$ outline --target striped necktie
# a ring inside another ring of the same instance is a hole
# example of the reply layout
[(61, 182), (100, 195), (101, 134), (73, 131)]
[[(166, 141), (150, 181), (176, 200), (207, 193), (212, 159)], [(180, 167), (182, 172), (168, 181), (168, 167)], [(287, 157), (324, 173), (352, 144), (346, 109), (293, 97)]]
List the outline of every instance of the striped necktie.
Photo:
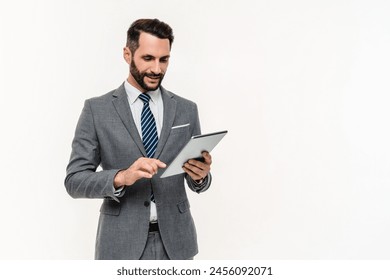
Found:
[(143, 144), (148, 158), (152, 158), (154, 155), (157, 147), (158, 139), (156, 124), (154, 117), (151, 111), (149, 106), (149, 102), (151, 97), (146, 93), (142, 93), (138, 96), (144, 103), (141, 115), (141, 124), (142, 136)]
[[(156, 124), (154, 117), (151, 111), (149, 106), (149, 102), (151, 98), (148, 94), (144, 93), (140, 93), (139, 97), (144, 103), (141, 115), (141, 124), (142, 136), (143, 144), (148, 158), (152, 158), (154, 155), (157, 147), (158, 139)], [(154, 197), (153, 189), (151, 195), (151, 201), (155, 202)]]

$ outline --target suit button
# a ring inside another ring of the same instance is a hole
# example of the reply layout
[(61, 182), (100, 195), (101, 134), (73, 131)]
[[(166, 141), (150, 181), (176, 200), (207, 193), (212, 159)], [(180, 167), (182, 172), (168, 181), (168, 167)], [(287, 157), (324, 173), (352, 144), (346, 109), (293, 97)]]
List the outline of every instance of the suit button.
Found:
[(145, 207), (147, 207), (151, 204), (150, 203), (149, 201), (145, 201), (144, 204)]

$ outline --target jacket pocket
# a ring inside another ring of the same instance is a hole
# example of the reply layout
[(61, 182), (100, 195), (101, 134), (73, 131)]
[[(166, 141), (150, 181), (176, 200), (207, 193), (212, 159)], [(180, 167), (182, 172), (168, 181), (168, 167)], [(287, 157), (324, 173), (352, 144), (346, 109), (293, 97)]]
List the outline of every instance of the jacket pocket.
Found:
[(190, 125), (190, 123), (185, 123), (187, 124), (178, 125), (174, 126), (171, 128), (172, 130), (180, 128), (186, 127)]
[(103, 214), (115, 216), (118, 216), (120, 213), (121, 207), (120, 203), (119, 203), (114, 200), (108, 199), (104, 199), (104, 200), (101, 206), (100, 211)]
[(177, 204), (178, 209), (180, 213), (184, 213), (188, 211), (190, 207), (190, 205), (188, 199), (185, 200)]
[(190, 127), (190, 123), (189, 123), (182, 125), (178, 125), (171, 128), (171, 130), (170, 134), (172, 135), (176, 134), (180, 134), (188, 132)]

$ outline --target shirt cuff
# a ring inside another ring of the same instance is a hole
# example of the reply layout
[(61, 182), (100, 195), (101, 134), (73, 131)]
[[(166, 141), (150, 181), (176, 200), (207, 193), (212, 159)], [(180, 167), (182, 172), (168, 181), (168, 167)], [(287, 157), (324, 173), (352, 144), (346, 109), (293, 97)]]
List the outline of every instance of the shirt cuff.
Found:
[(120, 186), (122, 187), (116, 188), (113, 187), (114, 190), (113, 191), (115, 196), (119, 197), (120, 196), (122, 191), (124, 188), (124, 186)]

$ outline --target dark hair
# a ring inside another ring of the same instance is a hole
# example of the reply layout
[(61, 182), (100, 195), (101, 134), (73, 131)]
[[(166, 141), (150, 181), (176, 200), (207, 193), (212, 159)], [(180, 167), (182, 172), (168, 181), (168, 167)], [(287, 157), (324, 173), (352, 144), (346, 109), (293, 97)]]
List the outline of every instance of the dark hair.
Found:
[(127, 32), (127, 41), (126, 46), (130, 48), (130, 49), (133, 54), (138, 49), (139, 45), (139, 41), (140, 33), (143, 32), (148, 33), (157, 37), (161, 39), (168, 39), (171, 47), (174, 39), (172, 28), (167, 24), (157, 19), (138, 19), (131, 25)]

